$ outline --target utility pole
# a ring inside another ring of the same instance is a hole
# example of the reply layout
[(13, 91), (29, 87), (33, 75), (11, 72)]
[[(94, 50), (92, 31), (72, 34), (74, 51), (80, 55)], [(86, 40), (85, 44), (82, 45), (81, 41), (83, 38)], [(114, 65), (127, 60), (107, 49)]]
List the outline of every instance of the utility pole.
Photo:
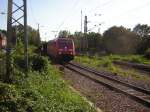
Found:
[(12, 34), (12, 5), (13, 1), (11, 0), (8, 1), (8, 5), (7, 20), (7, 39), (6, 54), (6, 69), (5, 82), (9, 82), (10, 80), (11, 66), (11, 56), (10, 58), (11, 54), (10, 56), (12, 45), (11, 46)]
[(87, 16), (85, 16), (84, 23), (84, 30), (85, 38), (85, 42), (84, 42), (86, 50), (88, 50), (88, 38), (86, 34), (87, 34), (88, 27), (87, 26), (88, 21), (87, 20)]
[(87, 33), (87, 22), (88, 24), (87, 20), (87, 16), (85, 16), (84, 23), (84, 33)]
[(28, 43), (27, 30), (27, 0), (23, 0), (24, 10), (24, 46), (25, 44), (24, 49), (24, 54), (25, 64), (26, 74), (27, 76), (28, 70)]
[(39, 32), (39, 22), (38, 24), (38, 34)]
[(81, 34), (82, 32), (82, 9), (81, 11)]
[(98, 32), (100, 35), (100, 28), (98, 28)]
[(82, 9), (81, 12), (81, 34), (79, 38), (80, 43), (79, 50), (80, 54), (82, 50), (82, 44), (83, 46), (82, 42), (83, 44), (82, 37), (83, 37), (82, 32)]
[(38, 38), (40, 38), (40, 24), (38, 22)]
[[(16, 0), (8, 0), (8, 4), (7, 21), (7, 43), (6, 60), (6, 81), (9, 81), (10, 77), (11, 69), (11, 51), (13, 46), (12, 42), (13, 38), (12, 31), (13, 25), (17, 25), (16, 24), (21, 26), (21, 30), (19, 32), (23, 34), (24, 40), (24, 54), (26, 74), (27, 74), (28, 70), (28, 49), (27, 51), (28, 45), (27, 28), (27, 3), (26, 1), (28, 0), (22, 0), (22, 4), (21, 2), (18, 3), (20, 4), (18, 4), (14, 2)], [(15, 15), (17, 14), (18, 16), (16, 17)], [(23, 18), (23, 23), (22, 21)], [(14, 7), (15, 5), (15, 9)]]

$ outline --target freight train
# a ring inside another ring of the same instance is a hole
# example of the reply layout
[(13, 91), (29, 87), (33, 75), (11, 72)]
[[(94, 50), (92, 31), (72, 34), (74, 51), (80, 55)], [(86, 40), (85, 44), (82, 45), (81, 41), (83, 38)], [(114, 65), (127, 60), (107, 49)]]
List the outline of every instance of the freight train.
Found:
[(74, 59), (75, 53), (75, 48), (74, 43), (72, 39), (64, 38), (56, 38), (58, 39), (51, 40), (44, 44), (43, 43), (42, 50), (42, 51), (46, 53), (49, 57), (53, 57), (52, 58), (57, 60), (58, 61), (64, 61), (68, 62)]

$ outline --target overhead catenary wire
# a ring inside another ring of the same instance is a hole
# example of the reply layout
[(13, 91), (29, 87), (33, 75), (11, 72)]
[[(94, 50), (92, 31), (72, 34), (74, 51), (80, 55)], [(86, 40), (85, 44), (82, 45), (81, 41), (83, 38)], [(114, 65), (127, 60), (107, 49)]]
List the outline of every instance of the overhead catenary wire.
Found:
[[(69, 12), (71, 13), (70, 14), (66, 16), (62, 22), (60, 24), (58, 28), (58, 30), (60, 30), (62, 26), (66, 23), (67, 19), (71, 18), (70, 17), (73, 13)], [(78, 4), (79, 0), (76, 0), (72, 9), (72, 12), (73, 12), (73, 11)], [(109, 4), (113, 1), (115, 0), (110, 0), (106, 2), (101, 5), (104, 6)], [(93, 9), (94, 10), (95, 9), (101, 7), (98, 5), (97, 7)], [(81, 12), (84, 13), (84, 12), (85, 11)], [(93, 10), (90, 11), (88, 12), (90, 12)], [(84, 15), (84, 14), (83, 13), (83, 15)]]
[[(144, 8), (150, 5), (150, 1), (147, 2), (141, 5), (135, 7), (124, 12), (116, 16), (110, 18), (110, 19), (115, 18), (119, 18), (126, 14), (129, 15), (129, 14), (142, 9), (143, 8)], [(107, 23), (107, 22), (106, 21), (106, 23)]]
[(108, 0), (108, 1), (102, 4), (100, 4), (94, 8), (87, 12), (90, 13), (98, 9), (99, 8), (101, 8), (110, 4), (115, 0)]
[(136, 7), (125, 12), (126, 13), (131, 13), (135, 11), (139, 10), (146, 7), (150, 5), (150, 1), (148, 2), (147, 2), (144, 4)]
[(73, 14), (72, 13), (78, 4), (79, 0), (76, 0), (74, 3), (73, 7), (71, 9), (72, 11), (67, 15), (66, 15), (64, 19), (60, 24), (58, 28), (59, 31), (61, 28), (64, 24), (68, 18), (71, 18), (69, 17)]
[[(88, 11), (84, 14), (81, 15), (89, 15), (92, 17), (93, 13), (95, 15), (96, 17), (96, 13), (94, 13), (93, 12), (91, 16), (91, 11), (92, 12), (96, 10), (96, 9), (101, 8), (110, 4), (115, 0), (109, 0), (105, 2), (101, 4), (100, 5), (101, 2), (98, 3), (99, 5), (92, 9)], [(95, 28), (95, 24), (94, 27), (90, 28), (90, 31)], [(101, 16), (101, 14), (97, 14), (97, 15)], [(95, 23), (100, 23), (98, 22), (94, 22)], [(88, 23), (90, 22), (89, 20)], [(82, 11), (82, 13), (83, 13), (83, 12)], [(97, 25), (96, 24), (96, 26), (97, 26)], [(89, 31), (89, 30), (88, 29), (88, 31)], [(93, 22), (92, 22), (92, 23), (93, 23)]]
[(32, 2), (31, 1), (33, 0), (29, 0), (29, 6), (31, 14), (32, 19), (35, 25), (39, 24), (38, 23), (37, 19), (34, 14), (34, 12), (32, 6)]
[(88, 31), (88, 32), (91, 31), (96, 28), (102, 25), (103, 24), (105, 23), (103, 22), (100, 23), (93, 26), (95, 27), (90, 28)]

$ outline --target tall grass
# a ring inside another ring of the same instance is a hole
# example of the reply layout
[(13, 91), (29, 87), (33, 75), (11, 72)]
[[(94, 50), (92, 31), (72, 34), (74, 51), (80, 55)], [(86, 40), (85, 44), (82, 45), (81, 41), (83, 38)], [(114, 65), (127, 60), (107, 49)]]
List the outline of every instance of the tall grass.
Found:
[(143, 55), (110, 55), (105, 57), (109, 57), (109, 59), (113, 60), (111, 61), (115, 60), (124, 61), (136, 63), (145, 64), (150, 64), (150, 60), (146, 59)]
[[(27, 76), (25, 75), (23, 67), (24, 66), (23, 59), (23, 54), (18, 54), (16, 50), (12, 56), (14, 65), (13, 63), (13, 69), (11, 79), (11, 83), (4, 83), (0, 80), (0, 112), (95, 112), (94, 108), (90, 106), (89, 105), (86, 101), (84, 101), (82, 97), (76, 93), (72, 92), (73, 91), (69, 89), (68, 84), (64, 82), (61, 78), (59, 73), (51, 64), (47, 58), (37, 55), (31, 52), (31, 54), (29, 57), (29, 72)], [(23, 52), (20, 49), (19, 52)]]
[(134, 55), (123, 56), (115, 55), (111, 55), (107, 56), (100, 56), (102, 57), (95, 56), (91, 57), (87, 56), (77, 56), (75, 59), (75, 61), (83, 64), (87, 66), (93, 67), (99, 70), (107, 71), (108, 72), (115, 73), (116, 75), (120, 75), (120, 76), (133, 78), (135, 80), (141, 80), (147, 83), (149, 83), (150, 82), (150, 78), (148, 76), (142, 75), (134, 70), (127, 70), (127, 69), (125, 70), (120, 67), (113, 64), (112, 61), (116, 60), (125, 61), (140, 63), (149, 64), (150, 62), (150, 61), (145, 59), (143, 56), (137, 55), (138, 56)]

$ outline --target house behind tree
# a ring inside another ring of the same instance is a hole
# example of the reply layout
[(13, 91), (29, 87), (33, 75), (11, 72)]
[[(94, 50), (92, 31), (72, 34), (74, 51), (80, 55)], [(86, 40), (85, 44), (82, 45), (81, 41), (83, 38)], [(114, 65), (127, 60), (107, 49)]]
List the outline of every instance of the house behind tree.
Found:
[(7, 44), (6, 40), (6, 37), (1, 31), (0, 34), (0, 49), (2, 49), (6, 48), (6, 42)]

